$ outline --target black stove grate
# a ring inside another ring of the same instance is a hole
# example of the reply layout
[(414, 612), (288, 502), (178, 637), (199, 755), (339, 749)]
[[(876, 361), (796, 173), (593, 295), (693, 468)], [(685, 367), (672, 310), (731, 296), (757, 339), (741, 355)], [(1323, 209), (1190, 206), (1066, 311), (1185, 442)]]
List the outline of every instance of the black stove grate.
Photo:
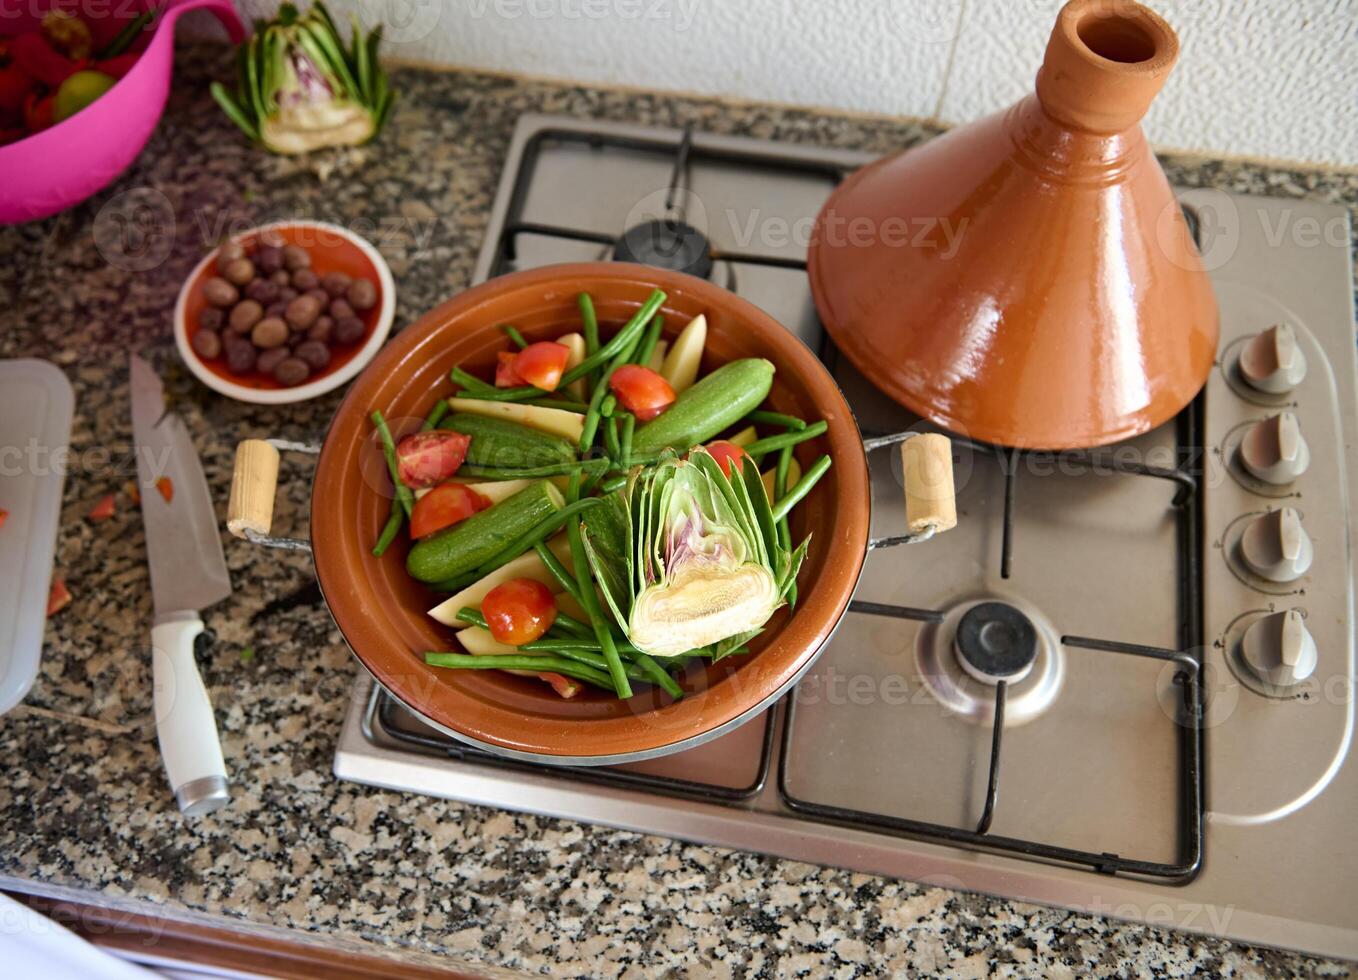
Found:
[[(778, 777), (779, 796), (790, 810), (818, 819), (855, 826), (865, 826), (948, 844), (1085, 867), (1100, 873), (1133, 875), (1184, 882), (1201, 870), (1204, 837), (1202, 659), (1201, 539), (1202, 399), (1202, 394), (1177, 417), (1178, 467), (1170, 470), (1113, 458), (1096, 464), (1121, 475), (1168, 480), (1178, 485), (1173, 502), (1179, 534), (1180, 651), (1096, 638), (1062, 635), (1060, 643), (1069, 648), (1178, 663), (1175, 681), (1182, 689), (1182, 716), (1177, 721), (1180, 735), (1179, 854), (1174, 862), (1156, 862), (989, 834), (998, 807), (1007, 682), (998, 681), (985, 804), (976, 827), (959, 827), (889, 816), (797, 799), (789, 790), (786, 777), (796, 698), (787, 696)], [(529, 234), (599, 244), (602, 259), (611, 254), (625, 228), (616, 235), (522, 220), (523, 204), (543, 145), (551, 141), (663, 154), (675, 158), (667, 202), (672, 204), (689, 160), (704, 159), (812, 173), (839, 182), (846, 172), (834, 166), (694, 143), (689, 129), (678, 140), (549, 129), (536, 133), (526, 145), (487, 278), (512, 271), (518, 235)], [(777, 707), (767, 710), (758, 779), (749, 788), (733, 789), (614, 768), (560, 767), (516, 761), (473, 748), (433, 730), (413, 731), (399, 723), (404, 709), (384, 692), (378, 694), (377, 714), (388, 736), (407, 744), (484, 765), (531, 771), (559, 779), (646, 790), (712, 802), (737, 803), (761, 791), (770, 768)], [(1013, 511), (1017, 465), (1024, 452), (953, 439), (997, 456), (1005, 476), (1000, 564), (1002, 578), (1009, 578), (1013, 555)], [(736, 289), (733, 265), (746, 264), (805, 271), (805, 260), (712, 250), (710, 258), (731, 264), (726, 287)], [(855, 601), (849, 611), (940, 624), (945, 616), (939, 611)], [(1074, 451), (1059, 454), (1064, 461), (1096, 463), (1090, 453)], [(839, 354), (825, 336), (821, 358), (829, 366)], [(1197, 215), (1185, 209), (1191, 233), (1198, 239)]]

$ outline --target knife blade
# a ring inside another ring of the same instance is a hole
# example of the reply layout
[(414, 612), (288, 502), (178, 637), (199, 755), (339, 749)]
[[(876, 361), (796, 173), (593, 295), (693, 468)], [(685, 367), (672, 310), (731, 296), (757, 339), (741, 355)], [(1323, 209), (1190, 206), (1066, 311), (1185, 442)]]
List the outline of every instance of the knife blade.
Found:
[[(160, 749), (172, 789), (182, 812), (191, 817), (217, 809), (229, 800), (225, 768), (211, 705), (194, 657), (194, 640), (205, 630), (199, 611), (227, 597), (232, 590), (210, 492), (186, 426), (176, 414), (165, 410), (163, 384), (148, 363), (132, 354), (129, 369), (134, 442), (155, 617), (151, 632), (155, 712)], [(164, 494), (158, 481), (168, 478)]]

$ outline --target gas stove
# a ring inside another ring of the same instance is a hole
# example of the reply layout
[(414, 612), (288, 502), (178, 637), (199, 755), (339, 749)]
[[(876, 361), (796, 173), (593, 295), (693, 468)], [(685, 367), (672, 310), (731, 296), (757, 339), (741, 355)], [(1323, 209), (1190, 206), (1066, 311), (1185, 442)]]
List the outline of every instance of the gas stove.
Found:
[[(1353, 562), (1356, 380), (1349, 226), (1342, 207), (1188, 190), (1180, 199), (1197, 233), (1221, 305), (1221, 354), (1202, 395), (1175, 420), (1135, 440), (1095, 451), (1052, 454), (998, 449), (954, 437), (959, 526), (925, 544), (871, 552), (851, 610), (807, 677), (765, 715), (690, 752), (619, 767), (559, 768), (499, 758), (426, 727), (364, 676), (356, 686), (334, 766), (339, 778), (905, 878), (1328, 955), (1358, 958), (1358, 916), (1350, 883), (1358, 861), (1358, 766), (1348, 759), (1354, 730), (1355, 631)], [(474, 279), (558, 262), (636, 257), (706, 275), (762, 307), (822, 354), (868, 435), (929, 427), (874, 389), (834, 349), (817, 321), (803, 266), (812, 221), (833, 186), (868, 157), (845, 151), (550, 117), (523, 117), (513, 140)], [(882, 453), (873, 470), (875, 536), (904, 524), (901, 478)]]

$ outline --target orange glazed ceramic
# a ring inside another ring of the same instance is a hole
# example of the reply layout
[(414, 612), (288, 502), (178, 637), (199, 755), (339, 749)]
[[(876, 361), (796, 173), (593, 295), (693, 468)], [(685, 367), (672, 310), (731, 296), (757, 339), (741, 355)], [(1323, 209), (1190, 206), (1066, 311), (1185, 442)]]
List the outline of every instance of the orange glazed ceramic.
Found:
[(1150, 9), (1126, 0), (1073, 0), (1060, 11), (1032, 95), (1010, 108), (856, 172), (833, 194), (818, 217), (809, 254), (810, 278), (819, 313), (840, 349), (877, 385), (915, 412), (963, 436), (1011, 447), (1059, 449), (1102, 445), (1138, 435), (1173, 417), (1201, 388), (1213, 361), (1218, 332), (1215, 298), (1170, 187), (1138, 124), (1175, 63), (1179, 44), (1171, 27)]

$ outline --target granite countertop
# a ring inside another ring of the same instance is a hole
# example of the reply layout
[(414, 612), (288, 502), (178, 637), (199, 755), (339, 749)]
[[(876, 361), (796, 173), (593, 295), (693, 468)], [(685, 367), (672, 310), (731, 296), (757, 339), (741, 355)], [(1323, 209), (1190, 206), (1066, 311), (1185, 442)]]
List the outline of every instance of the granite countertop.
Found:
[[(248, 148), (206, 95), (207, 80), (229, 76), (226, 51), (199, 45), (180, 51), (175, 89), (162, 124), (129, 172), (94, 199), (54, 219), (0, 231), (0, 357), (45, 357), (60, 365), (76, 388), (77, 411), (56, 566), (76, 598), (50, 622), (41, 673), (26, 703), (0, 721), (0, 885), (104, 903), (150, 905), (174, 915), (218, 917), (321, 941), (381, 947), (414, 959), (570, 975), (650, 975), (667, 972), (858, 976), (894, 972), (1055, 976), (1078, 973), (1331, 975), (1348, 971), (1342, 964), (866, 875), (340, 783), (331, 774), (333, 752), (357, 667), (319, 600), (309, 560), (227, 539), (226, 554), (237, 591), (205, 617), (219, 640), (203, 663), (236, 793), (231, 807), (193, 823), (180, 818), (167, 789), (153, 733), (147, 630), (151, 608), (139, 511), (128, 500), (130, 422), (125, 383), (127, 351), (140, 349), (158, 366), (194, 437), (219, 508), (224, 507), (235, 443), (247, 436), (317, 437), (338, 403), (339, 393), (297, 406), (266, 408), (232, 403), (200, 386), (176, 363), (169, 315), (180, 283), (204, 250), (228, 230), (282, 217), (325, 218), (367, 233), (386, 255), (399, 286), (396, 330), (467, 284), (515, 120), (524, 112), (564, 113), (883, 152), (934, 134), (926, 124), (545, 83), (463, 72), (395, 71), (392, 84), (402, 93), (389, 128), (375, 145), (301, 162), (271, 157)], [(1358, 204), (1358, 175), (1193, 159), (1167, 160), (1175, 183)], [(275, 526), (304, 531), (309, 470), (286, 463)], [(83, 518), (101, 495), (119, 492), (118, 516), (93, 525)], [(120, 243), (114, 213), (133, 214), (132, 240)], [(162, 239), (171, 246), (162, 261), (140, 262)], [(139, 237), (137, 222), (149, 221), (160, 236)]]

